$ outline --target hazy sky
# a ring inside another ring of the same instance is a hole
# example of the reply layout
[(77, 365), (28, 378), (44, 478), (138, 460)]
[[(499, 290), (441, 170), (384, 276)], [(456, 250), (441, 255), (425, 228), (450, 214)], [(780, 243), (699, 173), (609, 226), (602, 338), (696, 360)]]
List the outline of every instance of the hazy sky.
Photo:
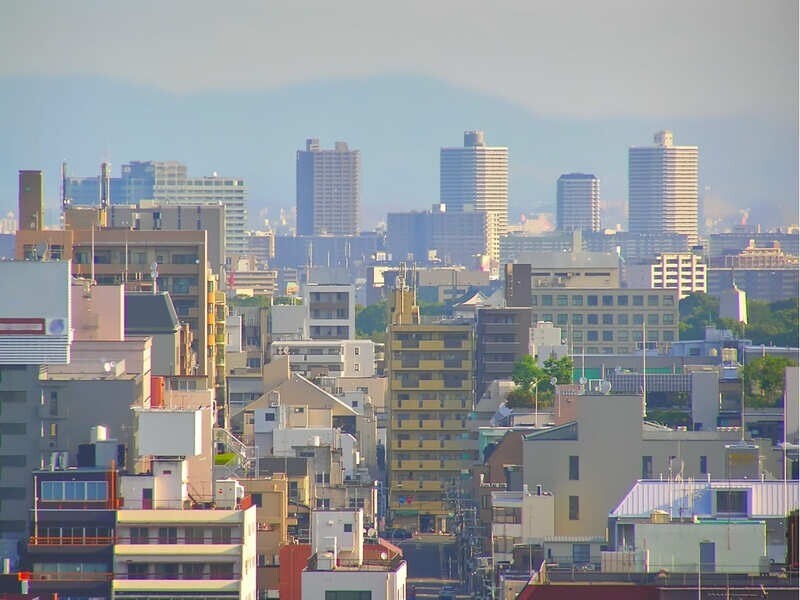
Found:
[(687, 116), (759, 114), (795, 125), (797, 118), (798, 72), (798, 0), (690, 0), (480, 1), (246, 2), (139, 0), (133, 2), (4, 0), (0, 5), (0, 75), (101, 75), (178, 92), (277, 88), (294, 83), (397, 73), (432, 76), (459, 86), (501, 97), (541, 115), (578, 116)]

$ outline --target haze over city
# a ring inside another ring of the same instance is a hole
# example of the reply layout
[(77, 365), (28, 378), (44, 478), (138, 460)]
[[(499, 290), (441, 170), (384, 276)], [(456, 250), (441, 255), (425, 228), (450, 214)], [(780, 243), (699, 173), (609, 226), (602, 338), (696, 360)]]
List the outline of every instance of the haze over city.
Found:
[[(798, 119), (797, 4), (793, 2), (592, 2), (487, 4), (467, 2), (407, 3), (389, 9), (366, 1), (282, 7), (259, 2), (239, 3), (235, 12), (210, 2), (141, 2), (127, 6), (93, 2), (62, 4), (27, 2), (0, 6), (0, 18), (5, 25), (0, 48), (0, 134), (5, 141), (0, 156), (12, 174), (0, 180), (0, 211), (14, 210), (14, 171), (20, 164), (45, 169), (48, 220), (57, 218), (58, 166), (66, 159), (72, 175), (95, 175), (100, 161), (111, 160), (115, 172), (129, 160), (181, 160), (195, 176), (219, 172), (248, 181), (250, 225), (294, 203), (293, 155), (311, 135), (328, 144), (341, 139), (363, 152), (362, 220), (366, 229), (385, 219), (386, 209), (425, 208), (437, 200), (438, 147), (458, 144), (463, 129), (483, 128), (489, 143), (510, 147), (510, 205), (512, 218), (554, 212), (556, 178), (565, 171), (594, 172), (601, 180), (601, 200), (620, 205), (627, 199), (627, 146), (649, 143), (653, 131), (669, 128), (678, 142), (700, 147), (700, 188), (707, 188), (706, 213), (730, 218), (749, 208), (751, 222), (774, 226), (797, 222), (797, 131)], [(613, 227), (625, 216), (618, 211), (602, 224)]]

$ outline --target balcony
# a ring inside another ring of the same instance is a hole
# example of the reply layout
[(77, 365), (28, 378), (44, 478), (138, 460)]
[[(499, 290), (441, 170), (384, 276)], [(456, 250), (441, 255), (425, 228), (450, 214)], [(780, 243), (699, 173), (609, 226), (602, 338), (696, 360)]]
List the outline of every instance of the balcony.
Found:
[(115, 537), (111, 536), (31, 536), (29, 539), (29, 546), (46, 546), (50, 547), (55, 546), (100, 546), (111, 545), (115, 543)]
[(459, 471), (465, 466), (464, 462), (457, 460), (432, 460), (411, 459), (391, 460), (391, 468), (397, 470), (434, 470)]
[(389, 509), (392, 511), (416, 511), (420, 513), (442, 514), (446, 514), (449, 512), (449, 508), (443, 502), (433, 501), (423, 501), (417, 502), (413, 501), (404, 503), (400, 503), (399, 500), (392, 499), (392, 500), (389, 504)]
[(113, 573), (97, 572), (79, 572), (35, 571), (31, 573), (30, 581), (43, 582), (107, 582), (113, 580)]

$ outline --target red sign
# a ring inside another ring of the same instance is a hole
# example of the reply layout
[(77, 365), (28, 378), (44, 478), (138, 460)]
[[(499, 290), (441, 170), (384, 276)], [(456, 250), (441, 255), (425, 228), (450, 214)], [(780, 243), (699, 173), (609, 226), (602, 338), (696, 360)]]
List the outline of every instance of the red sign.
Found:
[(0, 318), (0, 335), (43, 335), (46, 333), (45, 328), (45, 319), (41, 318)]

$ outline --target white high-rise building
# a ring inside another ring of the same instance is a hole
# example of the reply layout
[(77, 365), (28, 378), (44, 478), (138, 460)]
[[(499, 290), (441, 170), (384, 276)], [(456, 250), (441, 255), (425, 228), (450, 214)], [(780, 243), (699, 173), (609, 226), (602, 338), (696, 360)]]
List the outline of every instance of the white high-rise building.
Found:
[(599, 179), (592, 174), (570, 173), (559, 176), (557, 184), (557, 229), (561, 231), (570, 231), (578, 229), (589, 231), (600, 231)]
[(629, 231), (633, 233), (676, 233), (688, 235), (690, 243), (696, 243), (698, 236), (698, 146), (673, 146), (673, 134), (669, 131), (660, 131), (654, 135), (655, 146), (630, 147), (629, 152)]
[(678, 289), (680, 300), (692, 293), (698, 292), (707, 293), (706, 265), (701, 256), (691, 253), (663, 253), (651, 259), (644, 261), (627, 263), (624, 268), (626, 285), (631, 288)]
[(487, 231), (487, 245), (491, 259), (496, 265), (499, 261), (499, 239), (506, 234), (508, 223), (508, 147), (486, 147), (483, 132), (478, 130), (464, 132), (464, 147), (442, 148), (440, 154), (440, 201), (445, 204), (447, 211), (480, 211), (488, 214)]

